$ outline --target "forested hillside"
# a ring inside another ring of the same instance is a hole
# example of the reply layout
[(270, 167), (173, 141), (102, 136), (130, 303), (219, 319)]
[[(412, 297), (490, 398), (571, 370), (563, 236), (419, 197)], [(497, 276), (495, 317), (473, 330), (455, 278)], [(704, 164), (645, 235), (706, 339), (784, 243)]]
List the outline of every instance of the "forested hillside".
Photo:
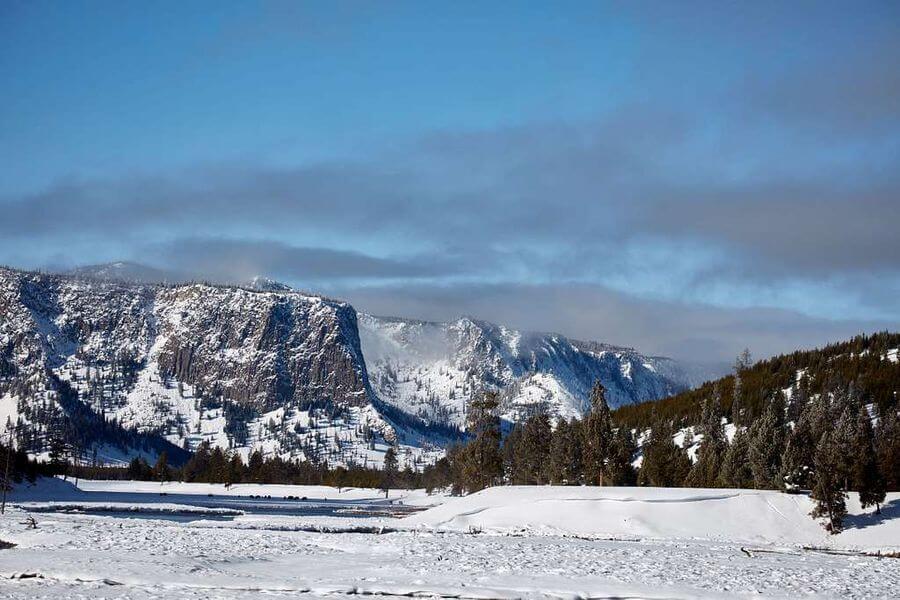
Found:
[[(614, 423), (633, 429), (645, 429), (660, 421), (666, 421), (681, 427), (700, 423), (703, 402), (714, 397), (718, 391), (724, 413), (733, 422), (752, 422), (764, 412), (766, 402), (779, 391), (797, 387), (808, 397), (819, 394), (827, 387), (846, 386), (852, 382), (862, 402), (876, 405), (880, 411), (897, 406), (897, 397), (900, 390), (900, 363), (898, 359), (900, 333), (883, 332), (867, 336), (863, 335), (819, 349), (782, 355), (750, 365), (746, 355), (736, 361), (734, 374), (707, 383), (695, 389), (682, 392), (665, 399), (623, 406), (612, 412)], [(734, 419), (735, 405), (740, 415)]]

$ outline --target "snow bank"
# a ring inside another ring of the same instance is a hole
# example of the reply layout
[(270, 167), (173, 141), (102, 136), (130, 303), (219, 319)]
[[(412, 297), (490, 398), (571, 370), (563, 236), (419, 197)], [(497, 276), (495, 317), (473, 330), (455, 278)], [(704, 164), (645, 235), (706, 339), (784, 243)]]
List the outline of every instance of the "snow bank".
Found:
[(814, 504), (808, 497), (769, 491), (721, 489), (554, 487), (493, 487), (403, 519), (404, 525), (454, 531), (483, 530), (488, 532), (573, 535), (611, 538), (698, 539), (756, 544), (784, 544), (872, 550), (895, 550), (900, 548), (900, 493), (890, 493), (880, 516), (860, 509), (856, 494), (851, 494), (848, 503), (847, 529), (838, 536), (827, 535), (819, 523), (808, 516)]

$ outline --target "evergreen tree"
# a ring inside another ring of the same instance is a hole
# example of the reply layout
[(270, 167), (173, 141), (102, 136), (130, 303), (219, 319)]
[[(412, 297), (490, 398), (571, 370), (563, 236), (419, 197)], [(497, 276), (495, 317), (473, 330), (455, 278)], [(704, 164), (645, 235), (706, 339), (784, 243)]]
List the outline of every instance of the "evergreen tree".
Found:
[(503, 440), (501, 451), (503, 466), (503, 472), (506, 482), (512, 485), (520, 485), (525, 483), (526, 478), (524, 465), (522, 462), (522, 441), (524, 434), (524, 424), (520, 423), (516, 423)]
[(886, 492), (884, 479), (879, 472), (871, 423), (868, 412), (864, 406), (860, 406), (852, 442), (848, 454), (853, 458), (852, 475), (855, 488), (859, 495), (859, 499), (862, 507), (876, 506), (876, 513), (880, 513), (880, 504), (884, 502)]
[(782, 461), (781, 476), (781, 483), (786, 491), (796, 491), (809, 488), (811, 484), (810, 478), (813, 471), (815, 450), (817, 439), (814, 433), (814, 412), (820, 408), (817, 404), (804, 406), (795, 423), (792, 431), (788, 434), (786, 446)]
[(778, 393), (768, 405), (762, 416), (756, 420), (750, 430), (750, 442), (748, 452), (748, 457), (755, 487), (759, 489), (773, 489), (781, 486), (778, 477), (781, 470), (781, 459), (784, 449), (784, 425), (783, 420), (784, 412), (783, 395)]
[(210, 454), (209, 463), (204, 477), (204, 481), (211, 482), (222, 482), (227, 480), (229, 468), (228, 467), (228, 460), (222, 448), (217, 446)]
[(519, 451), (517, 459), (522, 477), (521, 484), (543, 484), (547, 482), (548, 468), (552, 431), (549, 418), (546, 413), (541, 412), (528, 418), (522, 431), (522, 437), (518, 447)]
[(748, 463), (749, 443), (749, 436), (745, 430), (739, 428), (735, 434), (725, 453), (718, 479), (718, 485), (722, 487), (739, 488), (748, 488), (753, 486), (753, 477)]
[(207, 475), (210, 459), (210, 445), (208, 441), (204, 441), (198, 447), (195, 453), (182, 469), (182, 475), (184, 480), (188, 482), (203, 481), (208, 481)]
[(226, 483), (231, 484), (239, 483), (243, 481), (244, 472), (245, 468), (243, 462), (239, 453), (234, 452), (229, 459)]
[(385, 494), (385, 498), (388, 498), (389, 491), (394, 484), (397, 476), (398, 468), (398, 461), (396, 452), (393, 446), (390, 446), (385, 454), (381, 488)]
[(636, 449), (636, 445), (630, 431), (620, 427), (613, 435), (609, 459), (607, 463), (609, 485), (624, 486), (634, 486), (637, 482), (637, 473), (632, 463)]
[(250, 455), (248, 459), (247, 472), (247, 477), (249, 481), (256, 482), (260, 482), (263, 480), (264, 460), (261, 452), (259, 449), (255, 449)]
[(153, 470), (143, 457), (135, 457), (130, 461), (128, 469), (128, 475), (129, 479), (138, 481), (141, 480), (149, 480), (153, 478)]
[(501, 433), (499, 417), (496, 413), (499, 403), (496, 392), (484, 392), (482, 396), (472, 401), (469, 408), (469, 432), (475, 437), (465, 448), (462, 475), (464, 485), (469, 492), (478, 491), (495, 484), (502, 474), (502, 458), (500, 452)]
[(605, 396), (605, 389), (598, 379), (591, 391), (591, 411), (585, 418), (583, 422), (583, 444), (584, 478), (586, 485), (603, 485), (608, 477), (607, 462), (611, 454), (612, 439), (613, 435), (610, 411)]
[(736, 359), (733, 367), (734, 375), (734, 381), (731, 410), (732, 422), (736, 427), (744, 424), (743, 417), (743, 401), (742, 396), (743, 392), (742, 379), (742, 374), (744, 370), (752, 366), (752, 359), (749, 349), (745, 348)]
[(154, 477), (159, 481), (167, 481), (171, 480), (171, 471), (168, 465), (167, 454), (164, 450), (159, 456), (153, 469)]
[(839, 478), (842, 489), (849, 490), (853, 487), (855, 457), (849, 451), (853, 446), (857, 423), (857, 417), (860, 406), (855, 402), (852, 394), (840, 389), (834, 389), (831, 412), (834, 416), (834, 427), (831, 430), (834, 443), (846, 450), (836, 456), (837, 460), (834, 465), (835, 475)]
[(880, 411), (882, 415), (878, 426), (876, 443), (879, 466), (879, 470), (885, 480), (886, 489), (895, 490), (900, 490), (900, 417), (897, 413), (897, 408)]
[(843, 529), (843, 520), (847, 513), (844, 490), (841, 489), (838, 468), (842, 459), (840, 454), (844, 451), (836, 441), (830, 432), (826, 432), (818, 442), (815, 455), (815, 471), (814, 484), (811, 497), (817, 504), (810, 514), (815, 518), (825, 518), (824, 528), (831, 534), (839, 534)]
[(570, 422), (560, 419), (552, 436), (549, 463), (549, 478), (551, 483), (555, 485), (576, 485), (580, 483), (582, 470), (581, 459), (581, 432), (580, 421), (573, 418)]
[(638, 484), (644, 486), (671, 487), (682, 487), (691, 469), (691, 462), (685, 450), (674, 443), (671, 424), (667, 423), (659, 423), (651, 431), (650, 437), (644, 445), (642, 463), (638, 473)]
[(697, 454), (697, 461), (693, 466), (685, 484), (691, 487), (713, 487), (717, 485), (724, 458), (728, 448), (723, 425), (721, 421), (721, 405), (718, 387), (714, 390), (713, 398), (707, 399), (704, 403), (702, 420), (700, 426), (702, 437)]

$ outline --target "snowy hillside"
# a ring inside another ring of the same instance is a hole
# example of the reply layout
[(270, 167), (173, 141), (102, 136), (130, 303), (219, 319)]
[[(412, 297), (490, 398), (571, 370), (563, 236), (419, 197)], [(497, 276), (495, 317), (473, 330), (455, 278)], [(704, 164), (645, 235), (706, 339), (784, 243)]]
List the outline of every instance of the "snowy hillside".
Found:
[(512, 421), (520, 420), (542, 407), (555, 416), (566, 418), (582, 415), (589, 407), (589, 390), (596, 380), (601, 380), (607, 390), (607, 400), (614, 406), (661, 398), (687, 388), (694, 382), (690, 374), (671, 359), (645, 356), (631, 349), (590, 342), (579, 342), (560, 335), (523, 332), (469, 318), (443, 323), (381, 317), (359, 314), (360, 339), (373, 389), (384, 402), (428, 420), (463, 425), (468, 400), (482, 388), (500, 390), (504, 417)]

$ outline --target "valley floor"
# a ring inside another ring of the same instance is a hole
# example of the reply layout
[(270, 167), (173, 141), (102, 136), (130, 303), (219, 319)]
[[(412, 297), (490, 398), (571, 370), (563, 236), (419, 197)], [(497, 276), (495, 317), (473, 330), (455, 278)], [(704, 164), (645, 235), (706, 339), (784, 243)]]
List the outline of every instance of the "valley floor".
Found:
[[(790, 525), (792, 504), (805, 511), (804, 498), (737, 490), (667, 490), (612, 488), (499, 488), (461, 499), (430, 497), (421, 492), (397, 493), (391, 505), (375, 490), (343, 490), (306, 486), (238, 486), (174, 485), (161, 497), (159, 484), (86, 482), (83, 492), (61, 482), (48, 482), (13, 495), (13, 508), (0, 518), (0, 539), (18, 544), (0, 552), (0, 598), (179, 598), (338, 597), (352, 595), (472, 598), (660, 598), (785, 597), (889, 598), (900, 588), (900, 560), (848, 552), (851, 548), (887, 551), (900, 544), (900, 494), (890, 496), (883, 516), (857, 514), (846, 533), (829, 539), (804, 523)], [(736, 534), (731, 524), (713, 525), (733, 510), (742, 510), (756, 533)], [(443, 505), (408, 517), (389, 513), (438, 502)], [(26, 516), (34, 515), (39, 528), (27, 529)], [(227, 499), (228, 509), (209, 505)], [(816, 536), (816, 545), (803, 536)], [(321, 512), (323, 504), (336, 510)]]

